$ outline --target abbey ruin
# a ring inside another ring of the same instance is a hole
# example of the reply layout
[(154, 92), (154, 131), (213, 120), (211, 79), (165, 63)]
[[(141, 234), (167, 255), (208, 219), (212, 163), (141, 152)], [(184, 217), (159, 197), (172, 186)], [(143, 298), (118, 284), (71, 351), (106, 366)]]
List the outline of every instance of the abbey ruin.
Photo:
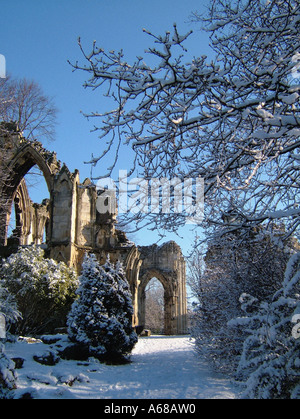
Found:
[[(180, 248), (174, 241), (159, 246), (140, 247), (128, 240), (125, 233), (117, 229), (116, 214), (100, 214), (96, 208), (98, 195), (96, 187), (88, 178), (81, 184), (78, 171), (71, 173), (66, 165), (57, 160), (56, 153), (47, 151), (38, 141), (28, 141), (17, 131), (8, 133), (0, 137), (0, 148), (3, 152), (0, 164), (5, 172), (9, 174), (9, 181), (1, 183), (1, 196), (4, 202), (0, 203), (0, 250), (2, 256), (6, 256), (18, 246), (43, 245), (49, 258), (64, 262), (80, 271), (81, 265), (85, 252), (95, 253), (100, 261), (104, 262), (108, 254), (113, 262), (122, 261), (125, 267), (133, 298), (134, 308), (133, 326), (145, 325), (145, 289), (151, 279), (156, 277), (164, 287), (165, 313), (164, 330), (167, 335), (183, 334), (187, 333), (186, 264)], [(42, 172), (49, 190), (49, 197), (40, 204), (33, 203), (30, 198), (24, 177), (36, 164)], [(8, 230), (13, 204), (15, 208), (16, 226), (12, 236), (8, 238)], [(9, 159), (4, 161), (5, 152), (9, 152)]]

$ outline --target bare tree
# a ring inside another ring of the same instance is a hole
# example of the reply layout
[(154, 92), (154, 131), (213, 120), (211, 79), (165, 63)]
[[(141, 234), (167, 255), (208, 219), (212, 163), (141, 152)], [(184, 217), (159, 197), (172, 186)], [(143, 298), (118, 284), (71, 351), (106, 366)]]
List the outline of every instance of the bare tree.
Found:
[[(211, 63), (202, 55), (186, 63), (184, 42), (192, 33), (181, 36), (175, 25), (173, 33), (157, 36), (147, 32), (156, 44), (147, 51), (151, 58), (147, 64), (141, 56), (132, 64), (127, 63), (122, 52), (106, 52), (94, 43), (90, 53), (85, 52), (79, 38), (79, 45), (86, 64), (74, 63), (73, 67), (87, 73), (88, 77), (85, 87), (100, 91), (115, 102), (113, 110), (102, 114), (95, 112), (86, 116), (95, 120), (95, 128), (105, 142), (101, 156), (92, 160), (93, 165), (109, 152), (116, 153), (115, 162), (122, 147), (131, 147), (136, 152), (132, 170), (138, 168), (145, 178), (195, 178), (199, 176), (205, 179), (206, 211), (205, 221), (211, 226), (217, 226), (222, 223), (221, 212), (231, 202), (239, 211), (239, 223), (228, 218), (228, 229), (233, 230), (245, 226), (281, 219), (287, 224), (287, 236), (297, 233), (300, 223), (300, 209), (298, 204), (299, 186), (300, 107), (299, 102), (299, 52), (300, 6), (298, 0), (233, 0), (212, 0), (209, 14), (204, 18), (194, 14), (194, 20), (200, 21), (211, 34), (211, 44), (216, 57)], [(156, 227), (168, 228), (170, 224), (170, 214), (151, 214), (151, 220)], [(185, 224), (185, 218), (175, 213), (172, 219), (172, 225), (179, 226)], [(142, 216), (133, 220), (141, 227), (150, 221)], [(108, 169), (108, 176), (112, 173), (114, 165)]]
[(10, 180), (11, 174), (9, 170), (9, 165), (14, 153), (14, 136), (20, 132), (28, 139), (33, 140), (37, 137), (40, 142), (54, 140), (56, 115), (57, 111), (53, 103), (52, 99), (44, 95), (40, 87), (35, 82), (26, 80), (15, 80), (8, 76), (6, 79), (0, 79), (0, 224), (1, 238), (6, 236), (7, 215), (10, 211), (11, 201), (12, 197), (7, 195), (5, 191), (11, 189)]
[(35, 82), (24, 79), (18, 80), (9, 77), (0, 81), (0, 120), (7, 122), (12, 122), (16, 123), (18, 127), (27, 139), (37, 139), (42, 142), (54, 140), (55, 134), (55, 127), (57, 110), (52, 99), (44, 94), (40, 86)]
[(193, 318), (193, 328), (192, 332), (196, 340), (197, 351), (219, 368), (231, 373), (235, 372), (241, 354), (246, 332), (238, 328), (232, 328), (228, 326), (228, 322), (236, 318), (244, 316), (243, 308), (246, 304), (256, 302), (253, 306), (257, 308), (262, 301), (270, 304), (275, 293), (281, 289), (283, 279), (286, 266), (291, 254), (299, 249), (299, 243), (290, 239), (285, 247), (280, 239), (285, 235), (283, 229), (277, 226), (276, 230), (272, 234), (261, 227), (251, 231), (247, 229), (238, 233), (216, 236), (208, 241), (208, 249), (204, 260), (200, 249), (196, 250), (192, 258), (188, 261), (189, 269), (189, 282), (193, 287), (194, 294), (197, 298), (199, 304)]

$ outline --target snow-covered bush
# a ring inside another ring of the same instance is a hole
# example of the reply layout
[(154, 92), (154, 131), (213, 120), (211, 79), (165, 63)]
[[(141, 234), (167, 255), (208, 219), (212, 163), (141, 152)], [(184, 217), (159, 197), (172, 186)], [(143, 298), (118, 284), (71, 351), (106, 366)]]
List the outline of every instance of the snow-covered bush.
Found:
[(191, 283), (199, 303), (194, 315), (192, 333), (196, 340), (196, 347), (201, 356), (206, 358), (217, 368), (231, 374), (235, 373), (247, 334), (243, 329), (228, 327), (228, 322), (243, 315), (239, 299), (242, 294), (250, 294), (259, 301), (266, 300), (281, 288), (285, 270), (290, 254), (290, 246), (285, 249), (280, 245), (280, 237), (271, 237), (262, 229), (247, 232), (243, 231), (222, 237), (221, 230), (214, 240), (209, 241), (209, 247), (204, 261), (199, 254), (195, 254), (194, 258), (189, 262)]
[(108, 259), (103, 268), (97, 261), (95, 255), (86, 255), (84, 261), (82, 274), (79, 279), (81, 285), (76, 293), (80, 296), (74, 303), (68, 318), (68, 330), (71, 341), (81, 344), (87, 347), (91, 355), (98, 357), (105, 360), (120, 361), (127, 355), (130, 354), (134, 346), (137, 342), (137, 336), (132, 327), (132, 319), (133, 313), (132, 298), (122, 265), (119, 262), (115, 267)]
[(3, 285), (0, 280), (0, 313), (5, 314), (6, 326), (8, 328), (18, 320), (22, 317), (20, 311), (19, 313), (16, 301), (16, 300), (12, 294), (5, 288), (4, 289)]
[(59, 263), (51, 259), (44, 258), (44, 251), (40, 248), (35, 246), (27, 248), (20, 248), (17, 253), (2, 261), (0, 269), (0, 283), (1, 289), (5, 289), (14, 297), (19, 311), (23, 317), (17, 323), (15, 332), (21, 334), (35, 334), (39, 333), (50, 332), (56, 327), (60, 327), (65, 325), (66, 317), (76, 296), (75, 292), (78, 286), (78, 281), (75, 271), (69, 268), (63, 263)]
[(5, 355), (4, 351), (4, 347), (0, 342), (0, 399), (5, 399), (10, 398), (10, 391), (16, 388), (16, 384), (15, 383), (16, 377), (14, 367), (14, 362), (12, 361)]
[[(242, 326), (248, 334), (243, 350), (238, 370), (238, 378), (243, 381), (246, 387), (245, 394), (246, 398), (271, 399), (277, 398), (285, 399), (289, 398), (300, 399), (300, 337), (298, 332), (299, 324), (295, 326), (295, 322), (300, 321), (300, 252), (290, 259), (286, 271), (282, 289), (276, 293), (270, 303), (265, 302), (260, 304), (258, 309), (247, 317), (240, 318), (230, 322), (231, 326)], [(246, 312), (249, 308), (258, 302), (249, 296), (244, 295), (241, 301)], [(244, 304), (246, 299), (248, 304)]]

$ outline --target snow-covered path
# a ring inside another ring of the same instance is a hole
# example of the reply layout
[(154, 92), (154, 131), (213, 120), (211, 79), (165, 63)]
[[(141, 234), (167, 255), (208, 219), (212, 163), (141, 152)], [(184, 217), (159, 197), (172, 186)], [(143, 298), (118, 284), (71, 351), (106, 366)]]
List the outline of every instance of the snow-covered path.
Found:
[[(192, 343), (188, 337), (174, 337), (157, 336), (153, 337), (140, 339), (132, 355), (132, 363), (121, 366), (109, 366), (101, 364), (96, 359), (90, 359), (88, 363), (62, 360), (55, 366), (51, 367), (38, 364), (32, 360), (33, 354), (46, 348), (42, 343), (32, 344), (16, 344), (7, 349), (9, 356), (22, 356), (26, 359), (23, 369), (18, 370), (19, 380), (19, 386), (23, 391), (27, 388), (34, 389), (35, 397), (42, 398), (53, 398), (128, 399), (200, 399), (223, 398), (238, 398), (238, 390), (226, 378), (211, 371), (208, 366), (195, 355)], [(71, 387), (63, 383), (68, 378), (79, 377)], [(18, 346), (22, 353), (16, 353)]]

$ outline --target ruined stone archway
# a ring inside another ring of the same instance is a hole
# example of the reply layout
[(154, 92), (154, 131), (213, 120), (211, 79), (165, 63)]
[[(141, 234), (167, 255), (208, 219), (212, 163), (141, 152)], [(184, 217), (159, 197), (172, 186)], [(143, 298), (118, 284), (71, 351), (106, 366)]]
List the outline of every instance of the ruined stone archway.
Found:
[(49, 153), (37, 142), (32, 142), (22, 140), (16, 147), (15, 154), (8, 167), (11, 173), (9, 188), (14, 189), (18, 186), (27, 173), (31, 170), (33, 166), (37, 165), (43, 173), (49, 192), (50, 194), (53, 187), (53, 174), (58, 170), (57, 160), (53, 166), (55, 153)]
[(177, 334), (174, 323), (176, 313), (175, 312), (175, 307), (173, 299), (174, 291), (172, 286), (172, 282), (171, 278), (167, 278), (161, 271), (152, 269), (143, 274), (140, 280), (139, 291), (138, 299), (139, 319), (140, 324), (145, 325), (146, 323), (146, 288), (150, 281), (155, 278), (160, 282), (163, 287), (164, 291), (164, 328), (165, 334), (171, 335), (173, 334)]
[[(81, 184), (78, 169), (72, 174), (64, 163), (62, 167), (56, 158), (56, 154), (45, 150), (40, 143), (27, 140), (17, 132), (5, 137), (0, 137), (0, 147), (10, 148), (12, 156), (8, 163), (9, 183), (0, 184), (0, 196), (5, 197), (0, 206), (0, 250), (6, 257), (11, 251), (7, 245), (7, 228), (9, 221), (12, 203), (15, 202), (17, 214), (16, 245), (41, 244), (44, 229), (47, 224), (46, 255), (58, 261), (62, 261), (80, 271), (85, 252), (95, 253), (100, 262), (104, 263), (108, 254), (114, 263), (119, 260), (123, 262), (132, 293), (134, 310), (133, 319), (133, 326), (140, 326), (144, 325), (145, 287), (154, 276), (163, 284), (165, 297), (165, 333), (169, 335), (183, 334), (187, 333), (186, 267), (180, 247), (173, 241), (160, 246), (138, 247), (126, 237), (125, 233), (117, 229), (116, 214), (102, 215), (97, 212), (97, 189), (88, 178)], [(50, 199), (40, 204), (33, 204), (29, 197), (24, 177), (35, 164), (42, 170), (49, 191)]]
[(30, 234), (31, 228), (31, 201), (29, 197), (28, 191), (25, 179), (22, 179), (19, 186), (14, 194), (12, 199), (15, 210), (16, 225), (13, 231), (13, 235), (11, 240), (15, 240), (17, 245), (22, 245), (28, 244), (28, 238)]
[[(1, 207), (0, 216), (0, 246), (7, 246), (7, 237), (8, 227), (11, 215), (12, 205), (15, 205), (16, 213), (16, 225), (15, 238), (19, 245), (23, 245), (32, 244), (30, 242), (39, 243), (41, 235), (40, 231), (44, 229), (45, 225), (50, 217), (49, 213), (46, 212), (50, 210), (48, 203), (34, 207), (29, 197), (24, 177), (36, 164), (42, 172), (49, 191), (50, 199), (53, 192), (53, 185), (54, 175), (60, 170), (60, 164), (56, 158), (56, 154), (45, 150), (39, 142), (26, 140), (19, 132), (13, 132), (1, 138), (1, 145), (10, 150), (11, 157), (5, 168), (8, 175), (8, 180), (1, 186), (1, 197), (6, 200), (6, 205)], [(32, 238), (36, 236), (36, 240)]]
[(164, 300), (165, 304), (164, 311), (164, 326), (165, 334), (170, 335), (183, 334), (187, 333), (187, 307), (186, 284), (186, 265), (180, 247), (174, 242), (170, 242), (160, 246), (155, 245), (147, 247), (139, 247), (140, 255), (142, 262), (139, 277), (138, 306), (138, 310), (139, 324), (145, 324), (145, 289), (150, 280), (155, 277), (160, 281), (164, 289)]

